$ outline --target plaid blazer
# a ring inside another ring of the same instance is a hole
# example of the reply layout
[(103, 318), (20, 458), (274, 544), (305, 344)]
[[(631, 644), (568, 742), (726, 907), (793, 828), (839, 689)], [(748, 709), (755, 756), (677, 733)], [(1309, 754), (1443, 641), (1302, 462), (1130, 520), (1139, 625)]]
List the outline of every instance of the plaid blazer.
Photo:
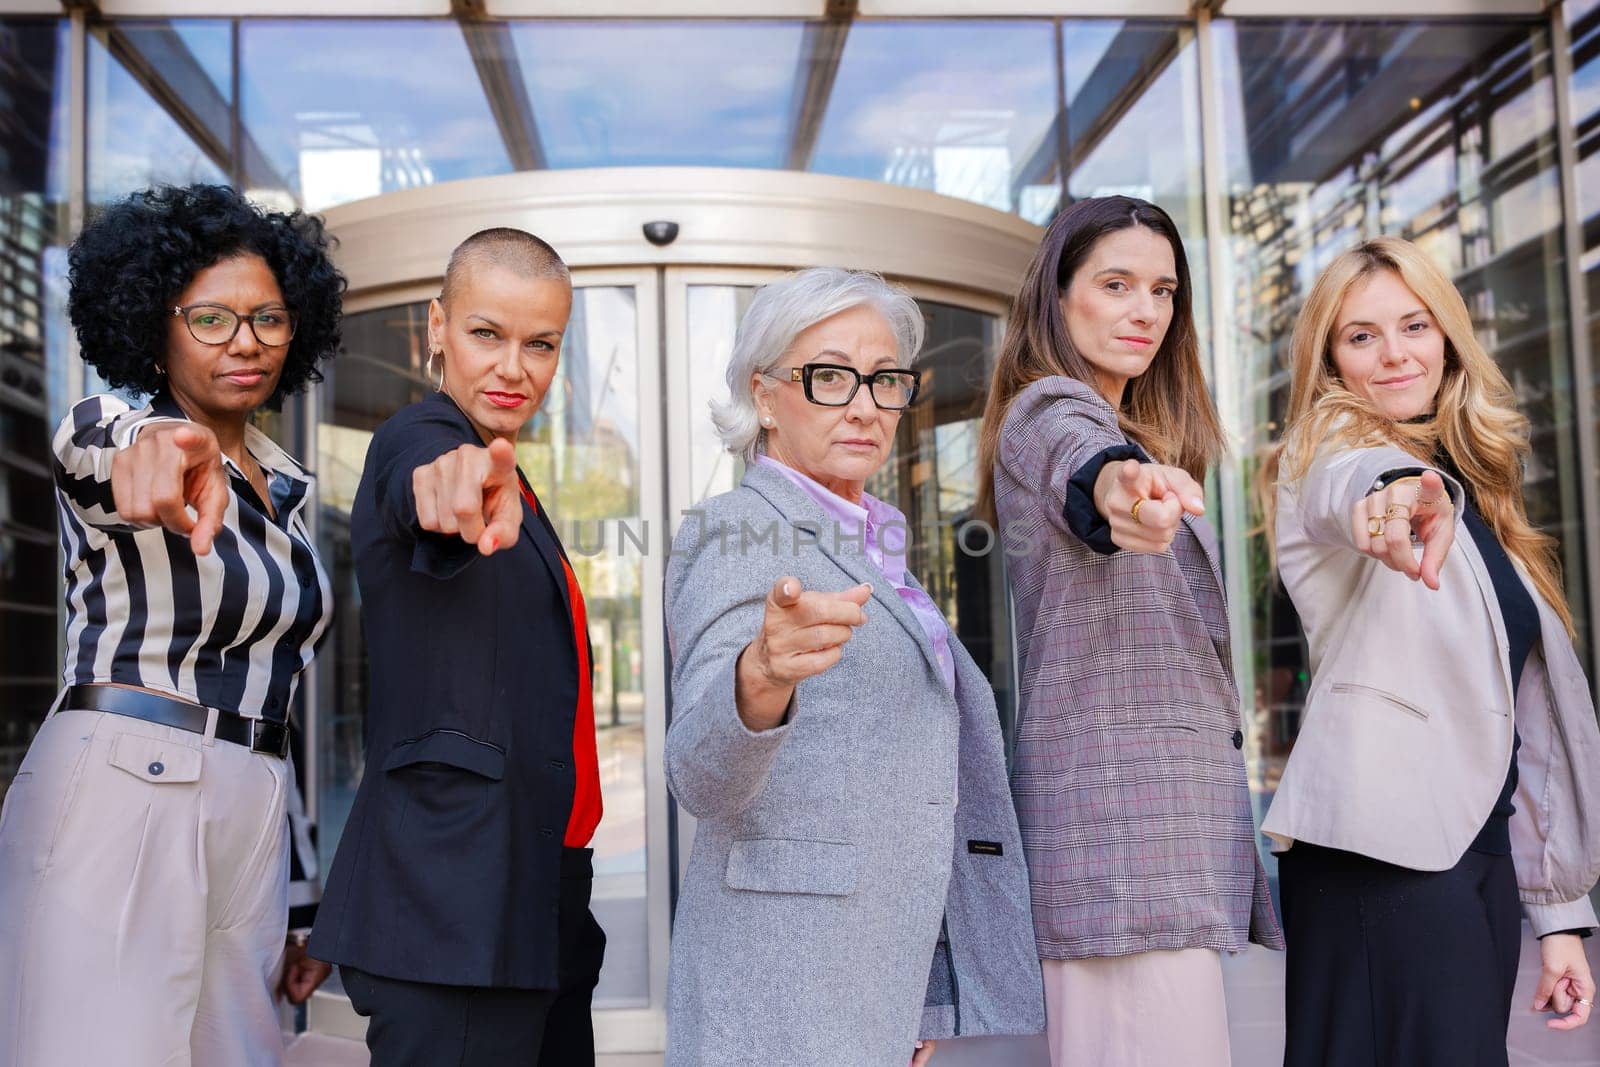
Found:
[(1103, 450), (1127, 443), (1111, 407), (1086, 384), (1063, 376), (1033, 382), (1014, 399), (1003, 427), (995, 469), (996, 503), (1013, 591), (1021, 676), (1013, 792), (1029, 868), (1037, 946), (1042, 959), (1072, 959), (1200, 947), (1240, 951), (1250, 940), (1278, 949), (1283, 941), (1259, 858), (1241, 749), (1239, 700), (1231, 670), (1226, 605), (1213, 535), (1206, 521), (1187, 517), (1168, 554), (1097, 553), (1070, 531), (1064, 513), (1067, 484), (1080, 467)]

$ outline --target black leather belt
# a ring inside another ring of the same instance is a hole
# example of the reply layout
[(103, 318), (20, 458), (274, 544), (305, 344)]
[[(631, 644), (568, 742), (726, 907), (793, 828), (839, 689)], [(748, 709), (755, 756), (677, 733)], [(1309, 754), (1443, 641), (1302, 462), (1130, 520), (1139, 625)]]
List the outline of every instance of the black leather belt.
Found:
[[(145, 691), (102, 684), (81, 684), (68, 687), (61, 709), (97, 711), (139, 719), (203, 735), (207, 733), (209, 710), (202, 706)], [(285, 723), (247, 717), (218, 709), (214, 737), (244, 746), (255, 752), (286, 758), (289, 751), (289, 729)]]

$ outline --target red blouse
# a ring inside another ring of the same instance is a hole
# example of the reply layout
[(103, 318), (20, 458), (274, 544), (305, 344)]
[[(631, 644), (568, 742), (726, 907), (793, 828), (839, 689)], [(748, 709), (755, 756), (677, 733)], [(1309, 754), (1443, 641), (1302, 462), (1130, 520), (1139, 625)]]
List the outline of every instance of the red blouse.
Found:
[[(576, 777), (573, 803), (564, 837), (564, 845), (573, 848), (587, 847), (601, 819), (603, 810), (599, 776), (593, 704), (590, 649), (587, 633), (585, 600), (570, 564), (563, 555), (562, 564), (570, 603), (574, 638), (578, 659), (578, 696), (574, 721), (573, 754)], [(527, 482), (521, 482), (522, 497), (537, 514), (540, 506)]]

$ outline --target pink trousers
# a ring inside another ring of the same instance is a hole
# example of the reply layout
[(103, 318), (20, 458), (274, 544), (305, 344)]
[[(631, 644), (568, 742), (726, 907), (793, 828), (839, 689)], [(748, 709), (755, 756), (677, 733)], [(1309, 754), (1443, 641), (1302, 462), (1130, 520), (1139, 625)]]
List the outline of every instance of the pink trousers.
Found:
[(1054, 1067), (1230, 1067), (1231, 1055), (1219, 951), (1209, 949), (1190, 949), (1078, 960), (1042, 960), (1047, 1013), (1047, 1035)]

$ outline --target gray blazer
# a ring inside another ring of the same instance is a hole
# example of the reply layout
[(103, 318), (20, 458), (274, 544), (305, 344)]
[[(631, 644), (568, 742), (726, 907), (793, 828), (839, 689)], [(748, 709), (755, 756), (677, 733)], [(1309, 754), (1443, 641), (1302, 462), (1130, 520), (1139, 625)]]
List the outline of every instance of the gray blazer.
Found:
[[(945, 688), (932, 648), (916, 618), (867, 559), (853, 531), (839, 531), (818, 505), (780, 473), (752, 466), (738, 489), (706, 501), (679, 529), (666, 577), (666, 610), (673, 652), (673, 714), (664, 754), (669, 785), (677, 801), (700, 820), (677, 908), (668, 979), (668, 1067), (765, 1064), (904, 1067), (917, 1037), (1040, 1033), (1044, 1023), (1040, 971), (1032, 942), (1026, 869), (1007, 785), (1001, 735), (990, 683), (956, 639), (957, 692)], [(876, 583), (866, 616), (834, 668), (799, 684), (787, 724), (756, 734), (744, 727), (734, 706), (734, 667), (741, 650), (759, 631), (770, 586), (786, 573), (816, 591)]]
[(1251, 940), (1275, 948), (1283, 944), (1259, 858), (1243, 759), (1240, 707), (1232, 673), (1227, 610), (1214, 538), (1206, 521), (1186, 518), (1168, 552), (1098, 554), (1073, 533), (1064, 515), (1069, 481), (1093, 456), (1126, 443), (1112, 408), (1087, 384), (1059, 375), (1034, 382), (1016, 395), (1004, 423), (995, 468), (996, 504), (1013, 592), (1022, 681), (1013, 788), (1032, 875), (1032, 897), (1039, 954), (1046, 959), (1074, 959), (1192, 948), (1243, 950)]
[[(1350, 527), (1350, 512), (1386, 472), (1429, 465), (1394, 447), (1332, 449), (1315, 459), (1303, 479), (1279, 486), (1276, 531), (1280, 573), (1306, 631), (1313, 674), (1299, 733), (1262, 828), (1282, 851), (1298, 840), (1354, 852), (1417, 870), (1445, 870), (1455, 865), (1481, 829), (1503, 786), (1512, 751), (1513, 723), (1523, 739), (1510, 835), (1521, 898), (1536, 934), (1598, 924), (1587, 894), (1600, 874), (1600, 733), (1581, 664), (1558, 616), (1523, 575), (1538, 610), (1542, 632), (1513, 695), (1507, 640), (1498, 599), (1476, 543), (1460, 522), (1436, 592), (1357, 551)], [(1462, 487), (1441, 472), (1458, 504)]]

